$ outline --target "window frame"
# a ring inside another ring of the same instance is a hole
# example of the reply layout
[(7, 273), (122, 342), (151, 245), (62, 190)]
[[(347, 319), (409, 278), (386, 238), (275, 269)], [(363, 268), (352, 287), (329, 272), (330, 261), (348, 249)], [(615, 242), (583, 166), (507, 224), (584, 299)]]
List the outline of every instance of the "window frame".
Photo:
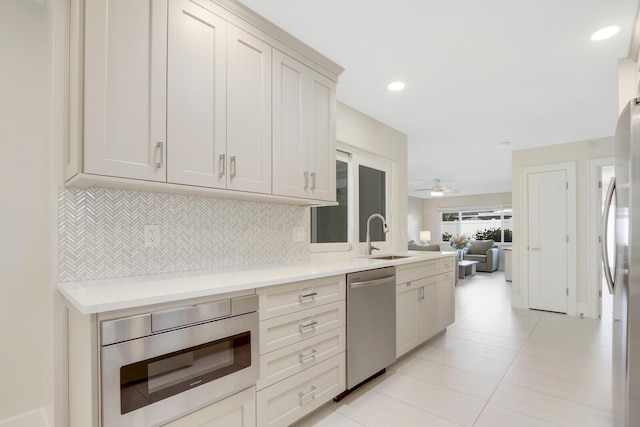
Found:
[[(347, 187), (348, 191), (347, 204), (347, 242), (317, 243), (310, 243), (310, 253), (336, 252), (347, 252), (351, 250), (352, 246), (351, 240), (353, 232), (353, 217), (351, 200), (353, 196), (353, 175), (352, 154), (342, 150), (336, 150), (336, 161), (339, 161), (347, 163)], [(312, 229), (311, 218), (310, 219), (310, 229), (309, 238), (311, 241)], [(310, 218), (312, 216), (310, 211)]]
[[(390, 229), (393, 216), (392, 190), (393, 176), (393, 160), (384, 158), (367, 153), (363, 153), (339, 147), (336, 151), (336, 161), (347, 161), (348, 179), (348, 196), (347, 200), (348, 206), (347, 242), (331, 243), (310, 243), (310, 253), (339, 252), (349, 252), (361, 247), (364, 254), (364, 242), (360, 242), (359, 221), (359, 164), (385, 172), (385, 208), (386, 214), (385, 218)], [(385, 233), (385, 241), (371, 241), (379, 248), (381, 253), (391, 251), (392, 245), (392, 240), (389, 233)], [(310, 228), (309, 241), (313, 232)], [(377, 225), (381, 226), (380, 221), (376, 221)]]
[(439, 243), (448, 243), (442, 240), (442, 236), (444, 228), (443, 225), (442, 216), (447, 213), (452, 214), (457, 214), (457, 230), (455, 235), (459, 235), (462, 234), (462, 214), (471, 211), (481, 212), (492, 211), (500, 211), (500, 218), (501, 240), (500, 242), (496, 241), (496, 245), (511, 245), (512, 242), (504, 242), (505, 234), (505, 211), (511, 211), (511, 217), (512, 225), (510, 229), (513, 234), (513, 214), (512, 205), (495, 205), (493, 206), (482, 206), (480, 207), (476, 206), (466, 207), (444, 208), (438, 210), (439, 217), (438, 226)]

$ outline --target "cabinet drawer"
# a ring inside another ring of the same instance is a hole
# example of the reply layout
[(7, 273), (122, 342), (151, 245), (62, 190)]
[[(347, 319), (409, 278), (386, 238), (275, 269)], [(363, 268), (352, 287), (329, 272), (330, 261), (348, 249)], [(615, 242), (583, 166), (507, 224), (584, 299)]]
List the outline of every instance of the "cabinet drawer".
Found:
[(439, 273), (444, 273), (449, 272), (454, 270), (455, 262), (455, 260), (453, 256), (449, 256), (451, 257), (441, 258), (439, 261)]
[(396, 284), (400, 284), (426, 277), (437, 275), (439, 271), (439, 259), (425, 261), (396, 267)]
[(346, 292), (345, 279), (345, 275), (339, 275), (277, 286), (261, 288), (256, 291), (259, 296), (259, 315), (261, 320), (268, 319), (325, 304), (345, 299)]
[(345, 355), (342, 353), (328, 360), (257, 392), (257, 424), (262, 427), (287, 426), (321, 406), (345, 390)]
[(337, 302), (282, 316), (260, 322), (260, 353), (265, 354), (278, 349), (318, 335), (328, 331), (345, 325), (345, 301)]
[(257, 388), (260, 390), (277, 382), (318, 364), (344, 351), (346, 347), (346, 334), (344, 326), (337, 329), (327, 332), (280, 349), (264, 355), (260, 357), (260, 379), (257, 384)]

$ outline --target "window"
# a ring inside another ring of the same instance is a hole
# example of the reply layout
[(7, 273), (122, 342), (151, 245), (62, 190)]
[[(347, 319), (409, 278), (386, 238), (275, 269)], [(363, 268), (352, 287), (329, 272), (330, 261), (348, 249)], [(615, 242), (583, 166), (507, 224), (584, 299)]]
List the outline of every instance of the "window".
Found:
[[(338, 151), (336, 163), (336, 190), (337, 206), (315, 207), (311, 208), (311, 251), (316, 252), (345, 251), (351, 250), (353, 242), (366, 242), (366, 230), (367, 220), (373, 213), (378, 213), (385, 217), (389, 225), (391, 221), (389, 205), (390, 194), (391, 166), (382, 160), (358, 154)], [(373, 219), (370, 224), (371, 241), (382, 250), (390, 250), (390, 244), (383, 230), (382, 222), (378, 219)]]
[[(366, 228), (368, 218), (373, 214), (377, 213), (386, 218), (386, 172), (360, 164), (359, 167), (359, 216), (359, 230), (360, 242), (366, 242)], [(385, 234), (380, 224), (374, 227), (372, 223), (370, 229), (371, 241), (385, 241)], [(379, 219), (373, 219), (372, 221), (379, 221)]]
[(349, 208), (348, 204), (349, 192), (349, 158), (348, 153), (338, 152), (336, 163), (336, 196), (337, 206), (315, 207), (311, 209), (311, 243), (316, 244), (332, 244), (332, 246), (325, 246), (324, 250), (348, 250), (349, 236)]
[(512, 242), (512, 231), (513, 227), (512, 210), (509, 206), (492, 209), (475, 209), (453, 210), (441, 211), (441, 221), (442, 241), (449, 241), (452, 236), (463, 234), (469, 236), (473, 239), (478, 240), (493, 240), (498, 243), (503, 242)]

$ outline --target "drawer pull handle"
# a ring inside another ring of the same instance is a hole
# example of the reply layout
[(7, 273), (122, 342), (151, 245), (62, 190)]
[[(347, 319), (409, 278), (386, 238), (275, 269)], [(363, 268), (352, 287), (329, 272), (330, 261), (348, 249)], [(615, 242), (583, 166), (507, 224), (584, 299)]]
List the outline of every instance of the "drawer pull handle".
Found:
[(300, 331), (303, 332), (304, 332), (305, 329), (310, 328), (315, 328), (315, 327), (318, 323), (318, 322), (314, 320), (307, 324), (300, 324)]
[(309, 298), (313, 299), (313, 301), (318, 294), (317, 292), (310, 292), (312, 293), (304, 294), (300, 295), (300, 302), (303, 302), (304, 299)]
[(316, 398), (315, 397), (316, 386), (312, 386), (311, 387), (310, 391), (306, 393), (300, 392), (299, 392), (298, 396), (299, 394), (300, 403), (303, 404), (304, 404), (306, 399), (310, 397), (312, 399)]
[(309, 354), (299, 354), (299, 363), (302, 364), (312, 358), (315, 360), (315, 359), (317, 351), (315, 348), (311, 350)]

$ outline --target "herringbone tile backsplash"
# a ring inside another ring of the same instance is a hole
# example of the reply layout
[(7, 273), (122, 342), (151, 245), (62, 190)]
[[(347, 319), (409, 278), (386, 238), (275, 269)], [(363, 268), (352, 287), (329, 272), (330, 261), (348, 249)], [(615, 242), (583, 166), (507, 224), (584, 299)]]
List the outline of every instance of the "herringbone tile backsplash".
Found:
[[(309, 235), (309, 209), (305, 207), (189, 196), (104, 189), (74, 189), (60, 188), (59, 196), (59, 280), (64, 282), (105, 278), (200, 270), (206, 270), (301, 262), (309, 259), (309, 243), (293, 243), (293, 227), (303, 227)], [(160, 228), (160, 248), (144, 247), (144, 224), (158, 224)]]

